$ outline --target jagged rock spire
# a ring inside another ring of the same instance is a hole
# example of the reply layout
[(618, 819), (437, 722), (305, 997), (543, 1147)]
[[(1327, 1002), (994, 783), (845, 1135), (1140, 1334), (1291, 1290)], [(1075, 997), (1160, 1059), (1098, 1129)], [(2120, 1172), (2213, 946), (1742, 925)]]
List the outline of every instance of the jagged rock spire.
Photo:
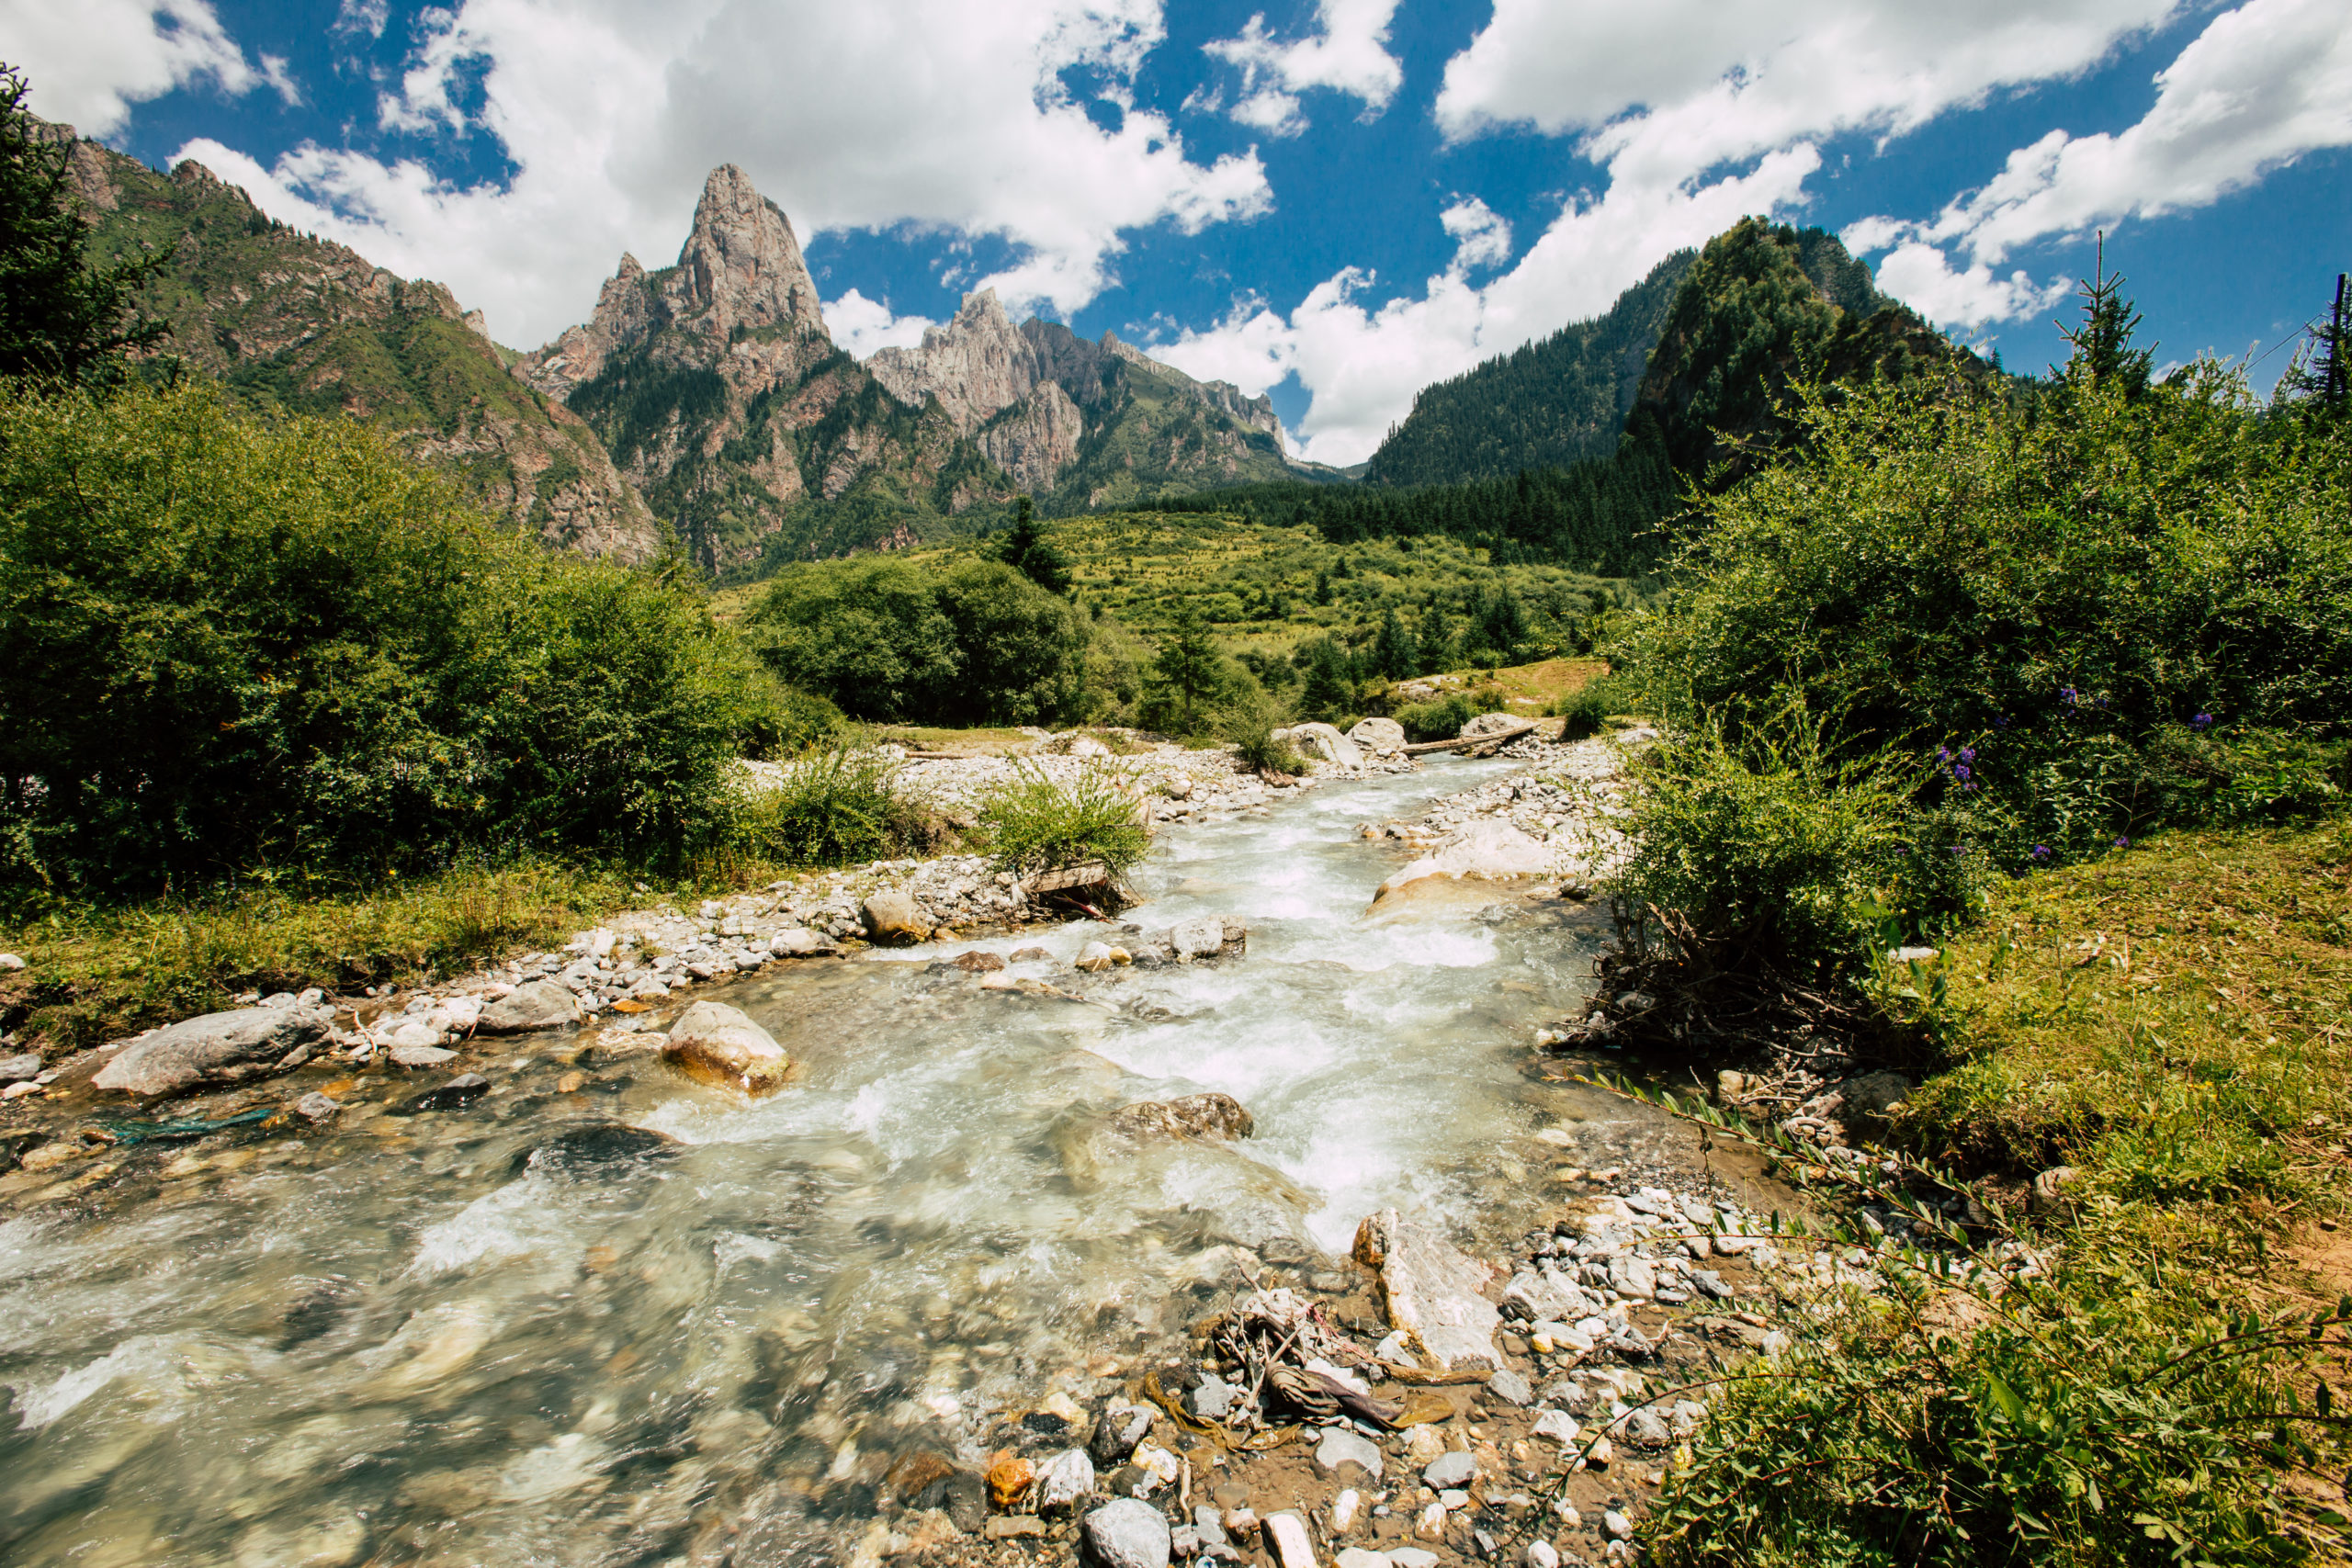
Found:
[(786, 215), (773, 202), (761, 196), (741, 168), (729, 163), (711, 171), (696, 208), (692, 230), (680, 254), (678, 265), (686, 297), (677, 302), (687, 311), (707, 311), (722, 333), (736, 326), (779, 327), (827, 336), (815, 287)]

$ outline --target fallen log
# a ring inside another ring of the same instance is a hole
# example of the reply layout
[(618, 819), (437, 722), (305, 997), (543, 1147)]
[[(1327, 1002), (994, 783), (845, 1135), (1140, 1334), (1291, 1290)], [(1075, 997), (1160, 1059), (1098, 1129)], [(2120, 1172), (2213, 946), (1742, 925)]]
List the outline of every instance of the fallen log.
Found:
[(1405, 755), (1419, 755), (1444, 751), (1461, 751), (1475, 755), (1487, 754), (1534, 732), (1539, 728), (1534, 720), (1524, 720), (1510, 729), (1453, 739), (1405, 745), (1401, 750)]

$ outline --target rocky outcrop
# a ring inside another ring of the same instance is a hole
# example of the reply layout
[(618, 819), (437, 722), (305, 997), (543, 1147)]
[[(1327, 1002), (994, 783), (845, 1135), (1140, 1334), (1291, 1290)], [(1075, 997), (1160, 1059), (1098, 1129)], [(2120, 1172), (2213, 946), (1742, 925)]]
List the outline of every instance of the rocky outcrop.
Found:
[(934, 397), (962, 434), (971, 434), (1000, 412), (1027, 399), (1044, 377), (1035, 349), (1009, 321), (992, 288), (967, 295), (951, 321), (926, 329), (920, 345), (883, 347), (865, 361), (868, 370), (899, 400), (917, 409)]
[(1408, 863), (1380, 884), (1373, 900), (1377, 906), (1411, 885), (1433, 878), (1501, 880), (1544, 874), (1555, 868), (1555, 852), (1506, 821), (1489, 819), (1471, 823), (1448, 838), (1433, 853)]
[(482, 505), (559, 547), (630, 561), (649, 560), (659, 550), (659, 527), (640, 494), (616, 468), (600, 440), (569, 412), (512, 379), (482, 319), (435, 281), (401, 278), (346, 247), (309, 237), (262, 214), (245, 194), (190, 160), (165, 175), (93, 142), (73, 140), (69, 180), (101, 243), (120, 253), (169, 253), (170, 265), (141, 297), (141, 308), (173, 329), (165, 351), (198, 371), (232, 380), (246, 395), (303, 412), (342, 412), (377, 425), (410, 454), (448, 473)]

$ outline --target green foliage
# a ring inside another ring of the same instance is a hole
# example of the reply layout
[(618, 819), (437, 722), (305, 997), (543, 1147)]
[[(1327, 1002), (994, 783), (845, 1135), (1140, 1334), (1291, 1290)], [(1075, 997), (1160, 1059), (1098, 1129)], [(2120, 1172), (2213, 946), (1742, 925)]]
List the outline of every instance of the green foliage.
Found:
[(1197, 610), (1188, 604), (1180, 608), (1154, 654), (1154, 667), (1164, 693), (1170, 701), (1182, 733), (1196, 733), (1203, 702), (1218, 691), (1222, 660)]
[(1734, 732), (1710, 719), (1652, 750), (1634, 776), (1632, 853), (1611, 881), (1613, 895), (1664, 924), (1659, 934), (1704, 972), (1768, 971), (1811, 982), (1851, 972), (1866, 959), (1887, 913), (1882, 902), (1912, 845), (1914, 779), (1883, 758), (1839, 761), (1820, 720), (1794, 702)]
[(1271, 705), (1261, 705), (1238, 709), (1229, 715), (1224, 727), (1224, 737), (1236, 747), (1237, 763), (1244, 770), (1265, 774), (1303, 775), (1309, 764), (1287, 739), (1276, 739)]
[(1028, 873), (1096, 863), (1117, 877), (1142, 860), (1150, 847), (1140, 800), (1125, 779), (1104, 769), (1088, 767), (1069, 780), (1058, 780), (1043, 771), (1017, 761), (1015, 778), (991, 794), (982, 806), (980, 819), (993, 860), (1003, 869)]
[(1504, 711), (1505, 705), (1498, 688), (1487, 684), (1467, 692), (1450, 692), (1438, 699), (1400, 708), (1394, 716), (1412, 743), (1457, 739), (1464, 724), (1481, 713)]
[(1335, 722), (1351, 709), (1357, 699), (1348, 655), (1334, 639), (1325, 636), (1304, 644), (1294, 658), (1303, 675), (1295, 705), (1301, 717), (1314, 721)]
[(687, 584), (539, 551), (495, 530), (366, 429), (341, 419), (274, 421), (236, 411), (218, 391), (194, 386), (92, 396), (0, 394), (0, 696), (12, 718), (0, 741), (13, 877), (96, 889), (187, 884), (269, 863), (405, 865), (476, 846), (594, 848), (639, 855), (678, 854), (724, 830), (723, 780), (747, 719), (752, 663)]
[(788, 686), (763, 668), (744, 691), (745, 711), (741, 729), (743, 755), (755, 760), (776, 760), (840, 742), (848, 729), (843, 716), (835, 705), (824, 697)]
[(859, 718), (958, 724), (1054, 722), (1085, 716), (1090, 630), (1081, 612), (996, 560), (968, 559), (943, 573), (888, 556), (808, 564), (785, 571), (755, 600), (743, 619), (744, 633), (777, 676), (796, 686), (822, 695)]
[(1804, 405), (1810, 457), (1764, 472), (1710, 505), (1711, 525), (1683, 555), (1686, 587), (1664, 612), (1635, 619), (1623, 651), (1670, 720), (1717, 712), (1736, 729), (1761, 694), (1793, 682), (1814, 711), (1839, 713), (1841, 741), (1858, 754), (1892, 743), (1941, 753), (1923, 799), (1950, 798), (2003, 867), (2104, 850), (2195, 802), (2194, 770), (2169, 784), (2153, 764), (2165, 735), (2279, 733), (2300, 745), (2341, 738), (2352, 694), (2352, 432), (2259, 421), (2236, 376), (2203, 364), (2136, 397), (2091, 384), (2033, 410), (1985, 394), (1886, 385)]
[(1066, 596), (1070, 585), (1068, 565), (1049, 543), (1035, 518), (1032, 500), (1024, 495), (1016, 500), (1014, 520), (998, 541), (994, 552), (997, 558), (1048, 592)]
[(742, 806), (734, 842), (770, 860), (790, 865), (835, 865), (927, 850), (934, 833), (925, 818), (895, 789), (896, 765), (876, 752), (833, 748), (819, 750), (787, 766), (779, 779), (751, 795)]
[(1420, 650), (1413, 635), (1403, 624), (1395, 606), (1391, 605), (1385, 610), (1372, 649), (1371, 661), (1374, 672), (1385, 680), (1400, 680), (1420, 672)]
[(0, 377), (47, 377), (72, 382), (104, 376), (129, 349), (153, 344), (166, 333), (164, 325), (137, 316), (134, 299), (141, 287), (168, 262), (168, 254), (92, 265), (85, 262), (88, 233), (70, 189), (67, 142), (35, 121), (23, 106), (28, 87), (21, 71), (0, 64)]
[(1589, 681), (1554, 705), (1550, 715), (1565, 719), (1561, 739), (1565, 740), (1586, 739), (1600, 732), (1610, 716), (1627, 711), (1632, 695), (1623, 683), (1607, 674)]
[(2274, 399), (2320, 420), (2339, 418), (2352, 406), (2352, 301), (2347, 301), (2347, 277), (2339, 273), (2332, 306), (2316, 320), (2274, 391)]
[(2124, 277), (2106, 274), (2104, 267), (2104, 235), (2100, 233), (2094, 277), (2080, 281), (2077, 292), (2083, 302), (2081, 320), (2073, 327), (2060, 329), (2072, 352), (2062, 377), (2064, 386), (2099, 391), (2134, 400), (2147, 391), (2153, 373), (2153, 350), (2133, 345), (2134, 333), (2143, 319), (2121, 291)]

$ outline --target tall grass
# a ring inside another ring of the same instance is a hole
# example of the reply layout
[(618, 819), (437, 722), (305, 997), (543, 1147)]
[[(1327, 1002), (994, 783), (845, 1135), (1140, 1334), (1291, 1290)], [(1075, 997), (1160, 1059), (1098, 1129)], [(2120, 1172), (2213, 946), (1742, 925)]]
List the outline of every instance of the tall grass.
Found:
[(980, 821), (991, 854), (1001, 867), (1018, 872), (1036, 872), (1092, 863), (1103, 864), (1115, 878), (1143, 860), (1149, 848), (1140, 800), (1124, 778), (1106, 770), (1090, 767), (1069, 781), (1058, 780), (1041, 770), (1016, 761), (1014, 781), (999, 788), (983, 806)]

